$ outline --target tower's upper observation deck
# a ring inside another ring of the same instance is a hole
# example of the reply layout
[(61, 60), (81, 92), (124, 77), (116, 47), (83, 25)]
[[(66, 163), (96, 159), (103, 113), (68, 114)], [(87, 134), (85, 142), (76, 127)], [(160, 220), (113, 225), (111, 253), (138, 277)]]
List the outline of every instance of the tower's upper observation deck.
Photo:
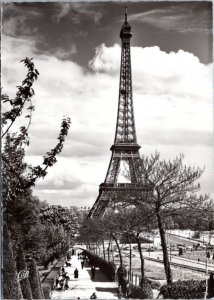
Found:
[(120, 33), (120, 38), (123, 39), (128, 39), (126, 38), (130, 39), (132, 37), (131, 28), (130, 24), (127, 21), (127, 6), (125, 9), (125, 21), (123, 25), (122, 26)]

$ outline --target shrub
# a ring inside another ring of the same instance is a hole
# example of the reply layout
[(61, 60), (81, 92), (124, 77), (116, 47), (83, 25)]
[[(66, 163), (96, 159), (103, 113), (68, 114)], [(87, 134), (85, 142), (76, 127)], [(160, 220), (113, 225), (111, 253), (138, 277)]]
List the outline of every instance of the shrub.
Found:
[(51, 287), (46, 285), (44, 286), (42, 286), (42, 288), (45, 300), (46, 299), (51, 299), (51, 292), (52, 294)]
[(108, 262), (102, 258), (86, 250), (83, 250), (82, 255), (87, 256), (89, 260), (90, 264), (100, 268), (100, 270), (102, 270), (110, 280), (114, 281), (116, 276), (116, 267), (114, 263), (110, 262)]
[(137, 286), (131, 285), (130, 288), (130, 298), (137, 299), (151, 299), (153, 298), (153, 294), (151, 286), (148, 280), (146, 278), (142, 281), (141, 286)]
[(179, 281), (170, 284), (164, 285), (160, 288), (160, 294), (164, 296), (162, 297), (165, 299), (169, 298), (174, 299), (197, 299), (204, 298), (204, 296), (206, 288), (206, 282), (205, 280), (201, 281), (197, 280), (191, 280), (185, 281), (177, 280)]
[(150, 283), (151, 289), (155, 289), (160, 290), (161, 284), (157, 281), (155, 281), (149, 278), (147, 278), (147, 281)]

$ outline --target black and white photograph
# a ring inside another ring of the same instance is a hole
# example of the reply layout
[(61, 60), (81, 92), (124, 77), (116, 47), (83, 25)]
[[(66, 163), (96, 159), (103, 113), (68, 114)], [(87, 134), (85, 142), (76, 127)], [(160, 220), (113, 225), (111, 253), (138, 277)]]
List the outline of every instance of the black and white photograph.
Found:
[(2, 254), (1, 291), (2, 299), (178, 299), (199, 299), (214, 298), (214, 196), (213, 79), (213, 14), (212, 1), (133, 1), (7, 2), (1, 3), (1, 144)]

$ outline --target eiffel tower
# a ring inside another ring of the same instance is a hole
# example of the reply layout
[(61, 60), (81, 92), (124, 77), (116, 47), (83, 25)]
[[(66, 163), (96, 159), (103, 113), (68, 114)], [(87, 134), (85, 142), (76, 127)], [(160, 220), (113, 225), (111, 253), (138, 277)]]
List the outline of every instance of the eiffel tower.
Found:
[[(131, 197), (142, 190), (142, 178), (140, 170), (140, 158), (139, 149), (141, 148), (138, 144), (136, 135), (133, 104), (132, 93), (131, 59), (130, 48), (130, 40), (132, 36), (130, 24), (127, 21), (127, 7), (125, 10), (125, 21), (120, 32), (120, 36), (122, 44), (121, 57), (120, 82), (119, 89), (119, 98), (116, 129), (114, 143), (110, 149), (112, 153), (106, 177), (104, 183), (101, 183), (99, 187), (99, 194), (93, 206), (88, 215), (88, 218), (101, 217), (111, 202), (113, 204), (123, 202), (126, 196)], [(125, 162), (129, 169), (129, 173), (130, 183), (118, 183), (118, 176), (120, 172), (121, 162)]]

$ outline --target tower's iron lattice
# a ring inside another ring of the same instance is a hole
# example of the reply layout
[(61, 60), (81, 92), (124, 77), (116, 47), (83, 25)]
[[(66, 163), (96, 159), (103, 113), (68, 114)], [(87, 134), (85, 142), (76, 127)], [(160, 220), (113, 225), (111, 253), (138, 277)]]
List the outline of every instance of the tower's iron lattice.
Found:
[[(130, 196), (142, 191), (142, 178), (140, 170), (140, 156), (139, 151), (140, 147), (137, 142), (134, 114), (132, 92), (131, 60), (130, 45), (130, 40), (132, 36), (131, 27), (127, 21), (127, 9), (125, 15), (125, 21), (121, 28), (120, 35), (122, 44), (121, 57), (120, 82), (119, 87), (119, 98), (116, 129), (114, 143), (110, 149), (112, 153), (106, 177), (104, 183), (100, 184), (99, 190), (99, 194), (92, 208), (89, 213), (88, 218), (102, 216), (107, 207), (111, 202), (115, 203), (122, 202), (127, 194)], [(120, 165), (123, 160), (129, 168), (130, 183), (119, 183), (118, 180)]]

